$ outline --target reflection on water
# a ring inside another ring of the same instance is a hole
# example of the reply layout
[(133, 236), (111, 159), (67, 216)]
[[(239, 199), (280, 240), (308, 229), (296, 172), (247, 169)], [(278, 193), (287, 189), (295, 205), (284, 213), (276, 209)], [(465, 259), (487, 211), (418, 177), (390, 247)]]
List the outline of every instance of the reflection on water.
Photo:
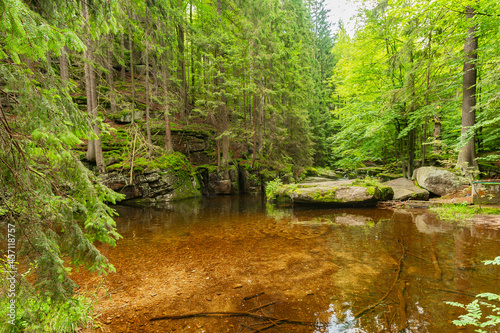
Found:
[[(134, 331), (135, 327), (148, 331), (168, 331), (174, 327), (177, 332), (234, 332), (245, 327), (253, 327), (254, 332), (267, 323), (250, 318), (194, 318), (181, 321), (160, 321), (150, 324), (146, 319), (163, 314), (216, 311), (244, 311), (267, 302), (277, 302), (259, 312), (274, 317), (318, 322), (316, 327), (301, 325), (281, 325), (271, 328), (266, 332), (399, 332), (457, 332), (452, 322), (461, 312), (443, 301), (468, 302), (474, 299), (468, 296), (487, 291), (500, 294), (499, 267), (481, 263), (500, 254), (499, 233), (494, 230), (467, 228), (439, 222), (427, 211), (364, 209), (312, 209), (269, 206), (258, 196), (221, 196), (184, 201), (155, 208), (137, 208), (118, 206), (117, 227), (123, 238), (116, 248), (101, 247), (118, 271), (107, 279), (110, 285), (122, 286), (123, 309), (131, 309), (119, 317), (113, 317), (117, 310), (106, 312), (111, 330)], [(390, 290), (384, 301), (356, 319), (355, 314), (380, 300)], [(405, 255), (398, 278), (398, 263), (404, 247)], [(243, 297), (263, 292), (262, 296), (247, 300)], [(148, 297), (150, 290), (155, 290), (154, 297)]]

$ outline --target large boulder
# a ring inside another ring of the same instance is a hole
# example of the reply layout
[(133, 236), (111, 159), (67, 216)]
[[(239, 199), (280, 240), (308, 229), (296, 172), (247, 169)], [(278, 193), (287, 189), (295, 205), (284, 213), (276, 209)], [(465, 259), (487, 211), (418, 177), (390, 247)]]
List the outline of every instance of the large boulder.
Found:
[(433, 167), (422, 167), (415, 170), (413, 176), (417, 181), (418, 185), (423, 188), (434, 194), (441, 196), (451, 193), (461, 188), (461, 182), (457, 176), (451, 172), (444, 169)]
[(406, 178), (402, 177), (397, 179), (391, 180), (383, 183), (383, 185), (391, 187), (394, 191), (394, 195), (393, 200), (405, 201), (408, 200), (422, 200), (426, 201), (429, 200), (429, 192), (426, 190), (416, 186), (412, 181)]
[(290, 198), (293, 203), (327, 205), (333, 207), (358, 207), (375, 206), (378, 201), (392, 200), (393, 194), (392, 188), (376, 183), (359, 180), (345, 180), (343, 181), (334, 181), (311, 183), (305, 183), (285, 185), (279, 192), (276, 199), (282, 196)]

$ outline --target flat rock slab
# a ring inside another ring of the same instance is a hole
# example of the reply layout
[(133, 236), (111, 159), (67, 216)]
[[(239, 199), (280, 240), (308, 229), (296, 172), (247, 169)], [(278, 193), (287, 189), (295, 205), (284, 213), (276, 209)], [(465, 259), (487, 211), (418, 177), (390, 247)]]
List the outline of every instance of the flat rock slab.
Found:
[(403, 201), (412, 200), (421, 200), (425, 201), (429, 200), (429, 192), (426, 190), (416, 186), (411, 180), (402, 177), (397, 179), (391, 180), (382, 184), (388, 186), (392, 188), (394, 192), (393, 200)]
[(293, 203), (327, 205), (333, 207), (358, 207), (375, 206), (378, 201), (390, 200), (393, 196), (393, 192), (392, 188), (379, 184), (371, 183), (360, 180), (343, 180), (339, 181), (328, 181), (294, 184), (286, 186), (285, 191), (280, 195), (290, 197)]
[(311, 183), (330, 182), (332, 182), (332, 180), (331, 178), (319, 177), (313, 176), (315, 177), (307, 177), (307, 178), (303, 180), (301, 184), (308, 183), (308, 184)]

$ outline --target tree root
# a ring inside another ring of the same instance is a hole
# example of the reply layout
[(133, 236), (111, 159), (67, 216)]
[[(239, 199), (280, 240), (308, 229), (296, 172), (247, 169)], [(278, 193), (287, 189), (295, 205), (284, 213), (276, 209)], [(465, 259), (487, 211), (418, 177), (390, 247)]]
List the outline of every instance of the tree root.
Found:
[(371, 305), (363, 309), (356, 313), (354, 317), (357, 318), (359, 317), (366, 312), (376, 307), (377, 306), (387, 298), (392, 291), (395, 285), (399, 279), (402, 267), (402, 262), (406, 254), (405, 248), (403, 243), (401, 239), (399, 242), (400, 242), (402, 249), (402, 254), (398, 262), (398, 267), (396, 275), (394, 280), (391, 286), (384, 296), (379, 300)]
[(398, 327), (398, 329), (400, 332), (406, 329), (407, 325), (407, 324), (406, 301), (404, 297), (404, 293), (406, 286), (407, 281), (402, 281), (398, 290), (399, 308), (400, 317), (400, 321)]
[(184, 319), (198, 317), (248, 317), (267, 320), (273, 323), (277, 323), (281, 324), (284, 323), (300, 325), (306, 325), (310, 326), (325, 325), (329, 323), (315, 321), (293, 320), (280, 318), (264, 315), (258, 314), (248, 311), (218, 311), (216, 312), (199, 312), (187, 314), (175, 315), (170, 315), (158, 317), (151, 318), (150, 321), (155, 321), (173, 319)]

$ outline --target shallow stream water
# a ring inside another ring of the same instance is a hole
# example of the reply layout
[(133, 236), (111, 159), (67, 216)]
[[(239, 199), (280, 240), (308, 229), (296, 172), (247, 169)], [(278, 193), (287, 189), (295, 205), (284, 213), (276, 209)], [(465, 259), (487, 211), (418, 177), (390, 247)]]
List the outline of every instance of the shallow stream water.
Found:
[[(473, 300), (472, 296), (482, 292), (500, 293), (500, 266), (484, 265), (483, 261), (500, 255), (500, 231), (467, 227), (441, 222), (426, 210), (350, 209), (323, 209), (269, 206), (260, 196), (220, 196), (184, 201), (155, 208), (115, 207), (121, 216), (116, 218), (118, 230), (123, 237), (115, 248), (101, 245), (101, 249), (118, 271), (104, 279), (85, 273), (75, 275), (75, 280), (87, 291), (94, 290), (98, 298), (100, 332), (258, 332), (268, 326), (267, 332), (458, 332), (457, 327), (451, 322), (464, 312), (444, 301), (467, 303)], [(219, 312), (216, 316), (148, 321), (155, 317), (208, 312)], [(220, 317), (222, 312), (238, 314), (238, 317)], [(295, 322), (284, 323), (281, 319), (306, 322), (302, 324)], [(461, 332), (472, 332), (473, 328), (464, 328)], [(374, 304), (372, 309), (360, 313)]]

